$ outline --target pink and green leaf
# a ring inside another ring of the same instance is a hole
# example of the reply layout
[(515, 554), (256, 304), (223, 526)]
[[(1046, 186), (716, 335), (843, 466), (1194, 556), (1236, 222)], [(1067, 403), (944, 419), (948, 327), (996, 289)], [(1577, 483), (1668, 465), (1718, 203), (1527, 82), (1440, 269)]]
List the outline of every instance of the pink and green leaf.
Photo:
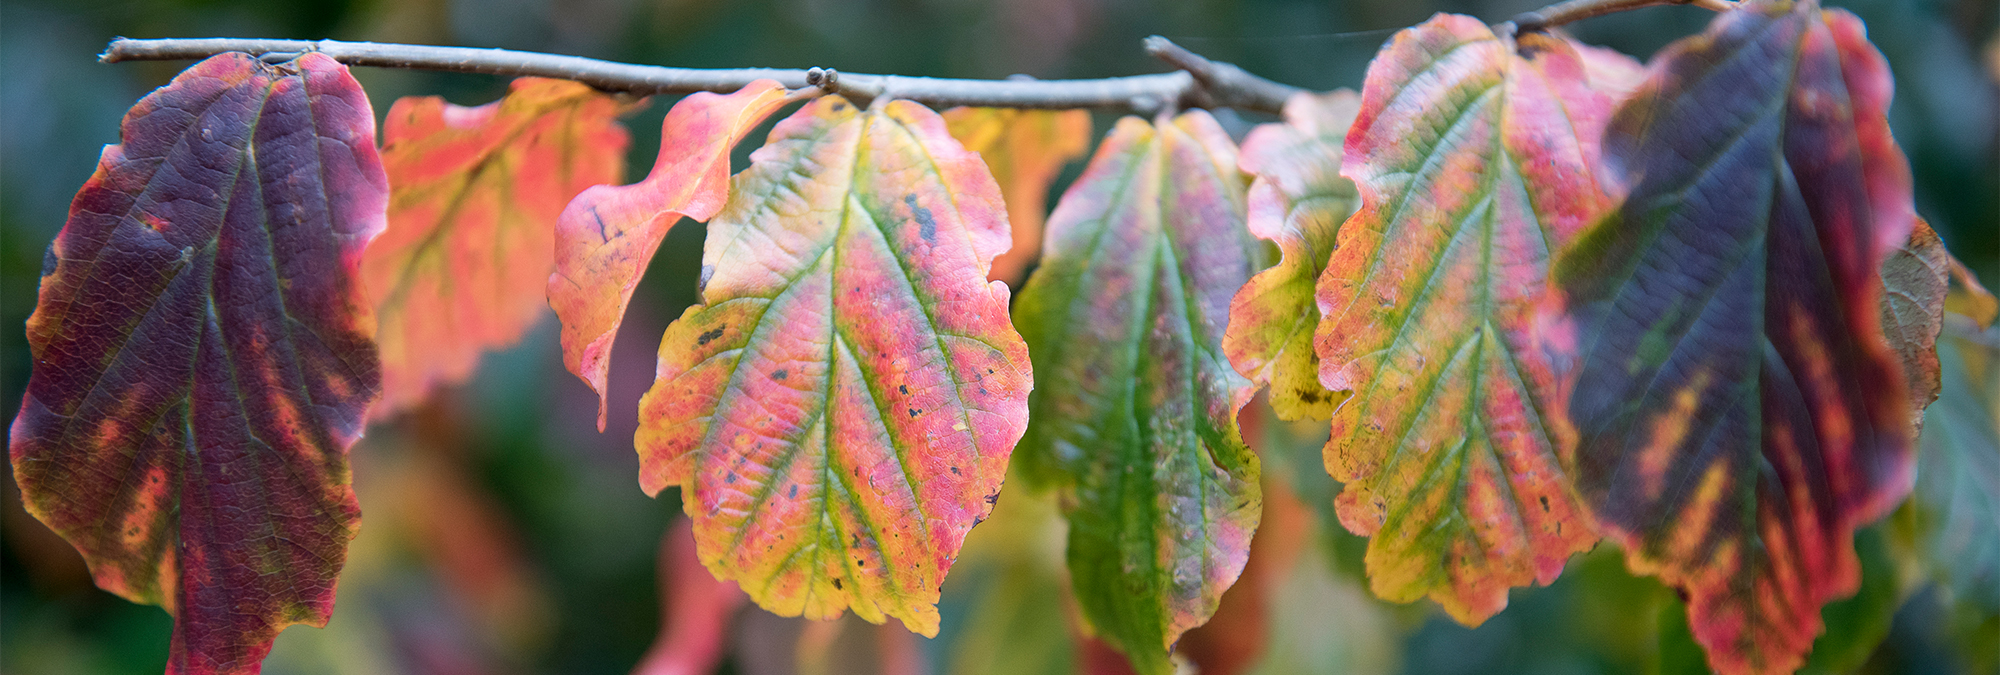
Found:
[(1314, 297), (1316, 283), (1333, 250), (1339, 226), (1354, 212), (1358, 199), (1353, 182), (1339, 175), (1345, 135), (1360, 108), (1359, 96), (1348, 89), (1323, 94), (1299, 93), (1285, 103), (1285, 122), (1260, 125), (1245, 139), (1239, 162), (1241, 170), (1255, 177), (1247, 197), (1248, 227), (1253, 234), (1278, 246), (1281, 256), (1278, 264), (1255, 275), (1233, 298), (1222, 347), (1237, 371), (1257, 384), (1270, 387), (1269, 402), (1280, 417), (1287, 420), (1327, 419), (1346, 394), (1326, 390), (1319, 381), (1319, 360), (1312, 344), (1320, 316)]
[(734, 580), (760, 605), (776, 613), (826, 620), (849, 608), (874, 623), (896, 616), (913, 632), (936, 635), (938, 590), (968, 531), (991, 510), (1025, 423), (1032, 375), (1026, 347), (1008, 321), (1006, 284), (985, 280), (990, 260), (1008, 248), (1009, 234), (999, 188), (980, 160), (950, 137), (938, 115), (910, 101), (887, 101), (863, 112), (839, 97), (826, 97), (780, 122), (732, 185), (729, 204), (709, 225), (702, 300), (671, 325), (663, 339), (656, 383), (640, 404), (641, 486), (650, 494), (681, 485), (702, 560), (718, 578)]
[(1560, 427), (1574, 449), (1578, 486), (1609, 536), (1625, 549), (1629, 566), (1685, 592), (1690, 629), (1720, 673), (1788, 673), (1799, 667), (1822, 625), (1820, 607), (1854, 592), (1861, 580), (1852, 542), (1855, 530), (1889, 512), (1910, 490), (1914, 465), (1907, 383), (1880, 324), (1881, 265), (1915, 223), (1908, 164), (1890, 136), (1885, 115), (1893, 85), (1886, 64), (1854, 16), (1806, 2), (1753, 2), (1721, 15), (1704, 34), (1673, 44), (1655, 60), (1648, 81), (1616, 114), (1605, 136), (1605, 170), (1632, 187), (1623, 205), (1564, 254), (1556, 268), (1561, 318), (1546, 329), (1547, 346), (1565, 373)]
[(1042, 264), (1023, 291), (1016, 314), (1034, 357), (1035, 379), (1049, 384), (1031, 398), (1032, 421), (1021, 447), (1026, 476), (1064, 488), (1070, 529), (1068, 563), (1079, 604), (1100, 638), (1122, 650), (1143, 673), (1172, 672), (1168, 652), (1182, 633), (1210, 618), (1224, 592), (1242, 572), (1261, 508), (1258, 462), (1239, 437), (1236, 415), (1255, 389), (1228, 364), (1221, 347), (1230, 298), (1259, 265), (1263, 246), (1244, 229), (1244, 184), (1233, 143), (1210, 116), (1197, 110), (1153, 125), (1133, 117), (1121, 120), (1051, 216)]
[(1347, 136), (1343, 172), (1359, 186), (1361, 207), (1339, 230), (1338, 245), (1318, 283), (1320, 378), (1328, 390), (1353, 392), (1334, 415), (1325, 457), (1329, 473), (1346, 484), (1336, 503), (1342, 525), (1370, 539), (1366, 561), (1373, 591), (1397, 603), (1429, 595), (1459, 622), (1475, 626), (1506, 607), (1509, 587), (1554, 581), (1568, 558), (1598, 540), (1591, 519), (1578, 500), (1546, 418), (1555, 376), (1530, 339), (1535, 303), (1545, 288), (1550, 257), (1579, 231), (1609, 209), (1613, 200), (1594, 178), (1598, 139), (1612, 102), (1591, 87), (1573, 42), (1535, 33), (1509, 40), (1470, 16), (1440, 15), (1393, 38), (1369, 68), (1359, 115)]
[(1061, 168), (1088, 150), (1092, 127), (1089, 112), (1082, 110), (1046, 110), (960, 107), (947, 110), (942, 114), (953, 137), (960, 141), (968, 150), (979, 154), (999, 183), (1007, 207), (1013, 238), (1011, 248), (995, 259), (988, 278), (1007, 282), (1012, 287), (1019, 287), (1026, 272), (1040, 254), (1046, 210), (1047, 193)]
[(360, 519), (346, 456), (379, 389), (373, 317), (356, 272), (364, 247), (385, 226), (388, 186), (374, 143), (374, 120), (369, 101), (343, 65), (316, 53), (277, 66), (236, 52), (204, 60), (138, 102), (122, 122), (122, 145), (108, 146), (47, 255), (38, 307), (26, 326), (35, 364), (9, 444), (26, 508), (82, 551), (100, 587), (136, 602), (159, 604), (175, 616), (168, 673), (255, 673), (278, 632), (290, 624), (324, 625), (333, 609), (335, 582)]
[(392, 105), (384, 127), (382, 157), (392, 188), (388, 229), (368, 247), (360, 268), (378, 315), (377, 337), (383, 368), (383, 397), (372, 414), (381, 417), (422, 400), (434, 386), (459, 382), (470, 375), (484, 351), (512, 345), (546, 310), (547, 275), (554, 270), (554, 231), (557, 217), (573, 197), (588, 187), (622, 179), (628, 134), (615, 119), (625, 106), (579, 82), (522, 77), (514, 82), (506, 99), (474, 108), (455, 106), (436, 96), (403, 98)]
[(694, 93), (676, 103), (663, 120), (659, 158), (645, 180), (628, 186), (598, 185), (583, 191), (560, 212), (555, 232), (555, 271), (547, 277), (546, 296), (563, 325), (561, 338), (565, 366), (592, 387), (600, 399), (598, 426), (601, 432), (606, 422), (606, 392), (613, 342), (633, 292), (668, 231), (683, 217), (704, 222), (721, 210), (729, 196), (730, 152), (740, 140), (790, 99), (783, 87), (771, 80), (759, 80), (732, 94)]

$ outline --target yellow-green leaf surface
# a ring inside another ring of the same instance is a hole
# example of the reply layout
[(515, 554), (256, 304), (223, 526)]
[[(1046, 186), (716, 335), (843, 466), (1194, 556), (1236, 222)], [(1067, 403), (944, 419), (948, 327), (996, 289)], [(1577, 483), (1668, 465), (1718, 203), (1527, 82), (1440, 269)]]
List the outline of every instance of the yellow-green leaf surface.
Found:
[(1353, 393), (1335, 413), (1325, 459), (1330, 473), (1346, 485), (1337, 500), (1339, 518), (1350, 531), (1371, 537), (1366, 560), (1374, 593), (1398, 603), (1429, 595), (1458, 621), (1475, 626), (1505, 607), (1509, 587), (1553, 581), (1571, 554), (1588, 548), (1598, 539), (1588, 514), (1579, 502), (1544, 417), (1555, 378), (1529, 339), (1534, 303), (1546, 286), (1549, 259), (1573, 234), (1610, 208), (1611, 200), (1593, 177), (1597, 138), (1609, 116), (1611, 101), (1588, 83), (1585, 65), (1569, 40), (1535, 33), (1508, 40), (1471, 16), (1443, 15), (1396, 35), (1369, 67), (1360, 114), (1348, 135), (1343, 170), (1360, 187), (1361, 209), (1339, 229), (1339, 244), (1318, 284), (1320, 378), (1327, 389)]
[(402, 98), (389, 111), (383, 133), (382, 158), (392, 186), (388, 229), (369, 246), (362, 261), (362, 276), (376, 307), (384, 394), (370, 414), (380, 417), (420, 401), (433, 386), (458, 382), (470, 375), (484, 351), (511, 345), (547, 311), (546, 277), (554, 268), (554, 232), (558, 215), (575, 195), (592, 185), (615, 182), (622, 177), (628, 134), (615, 118), (625, 107), (584, 84), (563, 80), (520, 78), (503, 100), (473, 108), (454, 106), (435, 96)]
[(1090, 114), (1083, 110), (1047, 110), (959, 107), (943, 112), (950, 133), (970, 150), (980, 155), (1000, 185), (1006, 203), (1013, 236), (1012, 247), (995, 259), (988, 277), (1018, 287), (1028, 268), (1040, 254), (1048, 188), (1062, 167), (1088, 150), (1092, 130)]
[(1027, 349), (1009, 323), (1007, 286), (985, 280), (989, 263), (1010, 241), (999, 189), (979, 158), (951, 139), (938, 115), (915, 103), (889, 100), (863, 111), (837, 96), (818, 99), (777, 125), (745, 171), (732, 178), (729, 202), (709, 225), (702, 300), (668, 328), (661, 344), (657, 379), (640, 404), (641, 485), (650, 495), (677, 484), (694, 525), (700, 559), (718, 578), (734, 580), (762, 607), (782, 615), (830, 620), (847, 608), (875, 623), (896, 616), (913, 632), (936, 635), (938, 590), (968, 531), (987, 515), (998, 495), (1014, 445), (1025, 427), (1030, 376)]
[(1358, 199), (1353, 182), (1339, 175), (1345, 135), (1359, 110), (1360, 98), (1354, 91), (1342, 90), (1323, 94), (1299, 93), (1285, 103), (1285, 122), (1260, 125), (1247, 136), (1239, 160), (1241, 170), (1256, 177), (1248, 192), (1248, 228), (1254, 235), (1277, 244), (1281, 255), (1278, 264), (1257, 274), (1234, 295), (1223, 345), (1231, 362), (1241, 375), (1270, 388), (1269, 400), (1276, 413), (1285, 420), (1327, 419), (1346, 394), (1326, 390), (1319, 381), (1319, 360), (1312, 345), (1320, 316), (1314, 297), (1316, 283), (1331, 254), (1340, 225), (1354, 212)]
[(1235, 416), (1254, 388), (1229, 365), (1220, 347), (1230, 298), (1258, 265), (1262, 246), (1244, 228), (1244, 185), (1233, 144), (1210, 116), (1197, 110), (1153, 125), (1132, 116), (1121, 120), (1051, 216), (1043, 261), (1024, 291), (1016, 312), (1034, 358), (1037, 381), (1050, 383), (1031, 398), (1032, 421), (1021, 451), (1028, 476), (1065, 487), (1070, 533), (1067, 559), (1079, 604), (1100, 637), (1122, 650), (1142, 673), (1171, 672), (1168, 651), (1182, 633), (1210, 618), (1222, 594), (1242, 571), (1261, 508), (1257, 458), (1242, 444)]

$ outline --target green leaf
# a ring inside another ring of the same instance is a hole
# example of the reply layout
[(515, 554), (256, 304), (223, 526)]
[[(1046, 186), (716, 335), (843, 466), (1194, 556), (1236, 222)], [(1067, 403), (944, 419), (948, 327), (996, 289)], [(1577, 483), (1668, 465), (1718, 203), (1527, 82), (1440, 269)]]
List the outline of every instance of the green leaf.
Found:
[(1937, 354), (1942, 365), (1942, 396), (1929, 412), (1920, 445), (1914, 503), (1919, 544), (1937, 580), (1951, 590), (1959, 600), (1990, 616), (2000, 615), (2000, 327), (1978, 331), (1965, 316), (1949, 315), (1944, 339), (1939, 342)]
[(1325, 457), (1329, 473), (1346, 485), (1336, 501), (1341, 522), (1353, 533), (1370, 536), (1366, 563), (1375, 594), (1398, 603), (1429, 595), (1460, 623), (1477, 625), (1506, 607), (1509, 587), (1554, 581), (1568, 558), (1598, 540), (1590, 517), (1578, 501), (1546, 418), (1555, 378), (1529, 332), (1553, 253), (1613, 204), (1595, 178), (1596, 140), (1610, 113), (1611, 100), (1589, 87), (1584, 63), (1569, 40), (1540, 34), (1505, 39), (1471, 16), (1441, 15), (1398, 34), (1369, 67), (1360, 113), (1348, 135), (1343, 172), (1360, 186), (1361, 209), (1340, 229), (1338, 246), (1318, 284), (1320, 379), (1327, 389), (1354, 393), (1334, 414)]
[(1915, 222), (1908, 165), (1890, 135), (1885, 115), (1892, 85), (1887, 67), (1854, 16), (1806, 2), (1754, 2), (1720, 15), (1706, 33), (1680, 41), (1656, 57), (1647, 83), (1617, 112), (1604, 140), (1606, 170), (1632, 186), (1628, 199), (1558, 262), (1560, 317), (1546, 327), (1547, 345), (1567, 372), (1560, 427), (1575, 449), (1577, 486), (1636, 573), (1655, 575), (1686, 593), (1691, 631), (1720, 673), (1789, 673), (1800, 666), (1822, 626), (1820, 607), (1857, 590), (1861, 572), (1851, 541), (1855, 530), (1887, 513), (1908, 493), (1914, 471), (1908, 386), (1881, 329), (1878, 270)]
[(1248, 228), (1254, 235), (1277, 244), (1282, 256), (1276, 265), (1256, 275), (1233, 296), (1223, 346), (1236, 370), (1260, 385), (1269, 385), (1272, 409), (1284, 420), (1326, 419), (1346, 395), (1321, 387), (1313, 341), (1320, 314), (1314, 299), (1314, 287), (1333, 250), (1338, 229), (1359, 202), (1352, 182), (1339, 175), (1344, 137), (1360, 106), (1359, 96), (1348, 89), (1323, 94), (1299, 93), (1285, 103), (1285, 123), (1259, 125), (1246, 138), (1239, 163), (1243, 171), (1256, 177), (1248, 192)]
[(335, 581), (360, 514), (349, 480), (347, 454), (380, 387), (371, 313), (356, 272), (363, 248), (385, 226), (388, 185), (374, 146), (374, 119), (367, 97), (343, 65), (315, 52), (276, 66), (233, 52), (201, 61), (140, 101), (124, 118), (121, 145), (108, 146), (48, 253), (37, 309), (26, 326), (35, 365), (11, 433), (11, 457), (27, 510), (79, 548), (101, 587), (133, 601), (161, 605), (176, 617), (168, 673), (254, 673), (282, 628), (299, 623), (323, 627), (333, 609)]
[(968, 531), (990, 512), (1024, 426), (1031, 379), (1027, 349), (1008, 322), (1006, 285), (985, 280), (989, 263), (1010, 241), (999, 189), (979, 158), (951, 139), (938, 115), (912, 102), (887, 100), (864, 112), (838, 97), (824, 97), (779, 123), (747, 169), (732, 180), (730, 201), (709, 225), (702, 300), (668, 328), (661, 344), (658, 377), (640, 404), (641, 486), (650, 494), (680, 484), (704, 565), (719, 578), (735, 580), (762, 607), (782, 615), (829, 620), (846, 608), (875, 623), (897, 616), (913, 633), (936, 635), (938, 590)]
[(1029, 281), (1016, 310), (1035, 363), (1037, 381), (1052, 383), (1031, 397), (1031, 426), (1021, 446), (1025, 472), (1036, 481), (1066, 486), (1070, 574), (1084, 614), (1101, 638), (1121, 649), (1144, 674), (1170, 671), (1167, 652), (1182, 633), (1208, 619), (1223, 592), (1241, 574), (1261, 507), (1257, 459), (1241, 442), (1235, 416), (1254, 388), (1228, 365), (1220, 348), (1228, 302), (1259, 262), (1260, 246), (1243, 228), (1244, 187), (1233, 144), (1208, 114), (1197, 111), (1153, 124), (1131, 117), (1121, 120), (1051, 216), (1042, 265)]

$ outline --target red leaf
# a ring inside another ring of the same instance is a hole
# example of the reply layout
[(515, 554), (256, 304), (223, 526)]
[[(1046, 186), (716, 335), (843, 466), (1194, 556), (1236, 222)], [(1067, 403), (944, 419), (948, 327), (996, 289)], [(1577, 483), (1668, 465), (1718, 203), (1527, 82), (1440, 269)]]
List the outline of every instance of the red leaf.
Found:
[(1860, 581), (1852, 534), (1899, 503), (1910, 490), (1913, 464), (1908, 389), (1879, 323), (1880, 263), (1909, 234), (1914, 218), (1908, 165), (1890, 137), (1885, 115), (1892, 85), (1888, 68), (1854, 16), (1809, 2), (1755, 2), (1720, 16), (1705, 34), (1677, 42), (1655, 60), (1647, 83), (1617, 113), (1604, 141), (1606, 169), (1633, 186), (1628, 200), (1562, 257), (1556, 271), (1567, 316), (1548, 335), (1552, 353), (1575, 362), (1556, 417), (1576, 456), (1578, 486), (1634, 569), (1685, 591), (1690, 629), (1722, 673), (1788, 673), (1797, 668), (1822, 626), (1819, 609), (1830, 600), (1852, 594)]
[(379, 418), (422, 400), (434, 385), (459, 382), (469, 376), (484, 350), (512, 345), (545, 311), (546, 275), (554, 269), (553, 231), (557, 216), (573, 196), (590, 186), (620, 179), (629, 135), (614, 119), (624, 108), (608, 96), (578, 82), (521, 77), (503, 100), (474, 108), (454, 106), (437, 97), (402, 98), (391, 107), (384, 131), (382, 156), (392, 187), (389, 227), (365, 252), (361, 269), (377, 312), (384, 395), (371, 414)]
[(36, 365), (11, 434), (11, 458), (29, 510), (81, 550), (101, 587), (137, 602), (159, 604), (176, 616), (169, 673), (255, 673), (278, 631), (290, 624), (324, 625), (333, 607), (335, 581), (360, 518), (348, 475), (347, 455), (379, 386), (372, 318), (355, 273), (363, 248), (384, 226), (388, 187), (374, 145), (373, 115), (365, 95), (343, 66), (317, 53), (277, 66), (234, 52), (203, 60), (139, 102), (123, 120), (123, 145), (108, 146), (48, 254), (38, 307), (27, 327)]
[(1009, 245), (999, 189), (978, 157), (951, 139), (938, 115), (910, 101), (886, 101), (864, 112), (836, 96), (815, 101), (777, 125), (748, 168), (732, 180), (730, 205), (711, 222), (703, 260), (709, 275), (697, 304), (669, 327), (662, 341), (657, 379), (640, 406), (641, 485), (649, 494), (680, 484), (702, 560), (718, 578), (735, 580), (762, 607), (782, 615), (828, 620), (849, 607), (870, 622), (897, 616), (913, 632), (936, 635), (938, 588), (969, 530), (989, 513), (1024, 425), (1031, 379), (1026, 348), (1008, 322), (1006, 285), (985, 280), (989, 262)]
[(779, 83), (761, 79), (732, 94), (694, 93), (674, 105), (663, 121), (660, 156), (645, 181), (627, 186), (600, 185), (588, 189), (571, 201), (559, 217), (555, 240), (556, 271), (547, 278), (547, 298), (561, 321), (565, 366), (600, 394), (598, 430), (606, 424), (606, 386), (611, 348), (631, 295), (657, 248), (673, 225), (683, 217), (703, 222), (718, 213), (728, 196), (730, 151), (740, 139), (789, 99)]
[(746, 599), (735, 583), (716, 579), (704, 569), (697, 554), (692, 525), (688, 520), (676, 520), (662, 538), (658, 566), (662, 597), (662, 626), (654, 644), (634, 671), (634, 675), (704, 675), (713, 672), (720, 661), (728, 641), (730, 620)]
[(1347, 137), (1343, 173), (1359, 186), (1362, 206), (1339, 230), (1339, 243), (1318, 283), (1320, 376), (1326, 389), (1353, 393), (1335, 413), (1324, 459), (1332, 476), (1346, 484), (1337, 499), (1339, 519), (1349, 531), (1370, 537), (1366, 559), (1372, 590), (1382, 598), (1403, 603), (1428, 595), (1461, 623), (1476, 625), (1505, 608), (1509, 587), (1553, 582), (1570, 556), (1598, 540), (1544, 420), (1555, 377), (1530, 340), (1531, 313), (1546, 284), (1549, 256), (1611, 207), (1612, 200), (1595, 180), (1596, 143), (1612, 102), (1587, 84), (1584, 63), (1569, 40), (1535, 33), (1506, 40), (1472, 17), (1441, 15), (1396, 36), (1370, 66), (1359, 115)]

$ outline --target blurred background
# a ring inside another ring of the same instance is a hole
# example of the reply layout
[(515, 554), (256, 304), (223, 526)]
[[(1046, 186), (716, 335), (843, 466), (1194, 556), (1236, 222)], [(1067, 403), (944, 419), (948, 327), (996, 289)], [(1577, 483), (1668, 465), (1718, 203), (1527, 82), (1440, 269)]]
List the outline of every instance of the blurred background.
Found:
[[(1010, 489), (994, 519), (976, 530), (944, 589), (942, 633), (933, 640), (849, 619), (825, 624), (778, 618), (744, 603), (689, 562), (677, 493), (650, 500), (638, 489), (632, 441), (637, 397), (651, 384), (654, 352), (666, 323), (693, 301), (703, 231), (686, 223), (670, 235), (638, 293), (614, 354), (609, 432), (594, 431), (591, 392), (561, 368), (552, 316), (515, 348), (487, 357), (476, 380), (372, 431), (352, 452), (365, 525), (351, 549), (331, 626), (287, 630), (266, 663), (266, 673), (626, 673), (643, 661), (649, 672), (826, 673), (1115, 672), (1116, 656), (1072, 634), (1060, 571), (1060, 523), (1047, 499)], [(485, 0), (0, 0), (0, 410), (17, 410), (30, 361), (21, 326), (33, 309), (41, 256), (127, 107), (187, 63), (98, 64), (94, 59), (112, 36), (322, 38), (513, 48), (685, 67), (833, 67), (847, 71), (952, 77), (1098, 77), (1163, 71), (1140, 51), (1140, 39), (1154, 33), (1279, 81), (1314, 89), (1359, 86), (1367, 61), (1391, 33), (1443, 10), (1500, 21), (1543, 0)], [(1511, 608), (1476, 630), (1455, 625), (1427, 602), (1395, 606), (1371, 598), (1359, 573), (1361, 544), (1323, 514), (1337, 488), (1320, 468), (1314, 430), (1277, 423), (1255, 406), (1244, 413), (1250, 441), (1266, 458), (1269, 505), (1249, 569), (1214, 624), (1189, 635), (1181, 651), (1204, 672), (1549, 673), (1698, 672), (1700, 662), (1670, 590), (1626, 574), (1614, 551), (1581, 555), (1552, 587), (1514, 590)], [(1990, 287), (2000, 287), (1999, 5), (1990, 0), (1827, 0), (1862, 15), (1898, 77), (1891, 124), (1914, 166), (1919, 210)], [(95, 589), (76, 553), (24, 512), (10, 476), (0, 501), (0, 671), (13, 674), (162, 672), (171, 619)], [(1976, 606), (1913, 571), (1899, 553), (1898, 516), (1859, 537), (1867, 577), (1857, 599), (1834, 605), (1810, 672), (1994, 673), (2000, 649), (1996, 608)], [(1575, 25), (1579, 38), (1644, 57), (1673, 39), (1700, 30), (1711, 14), (1682, 7), (1647, 9)], [(379, 114), (401, 95), (438, 94), (465, 106), (497, 99), (503, 78), (356, 68)], [(635, 136), (627, 175), (644, 176), (656, 152), (659, 120), (672, 99), (657, 99), (626, 120)], [(1221, 114), (1237, 134), (1263, 119)], [(1076, 163), (1053, 188), (1056, 195), (1078, 171)]]

